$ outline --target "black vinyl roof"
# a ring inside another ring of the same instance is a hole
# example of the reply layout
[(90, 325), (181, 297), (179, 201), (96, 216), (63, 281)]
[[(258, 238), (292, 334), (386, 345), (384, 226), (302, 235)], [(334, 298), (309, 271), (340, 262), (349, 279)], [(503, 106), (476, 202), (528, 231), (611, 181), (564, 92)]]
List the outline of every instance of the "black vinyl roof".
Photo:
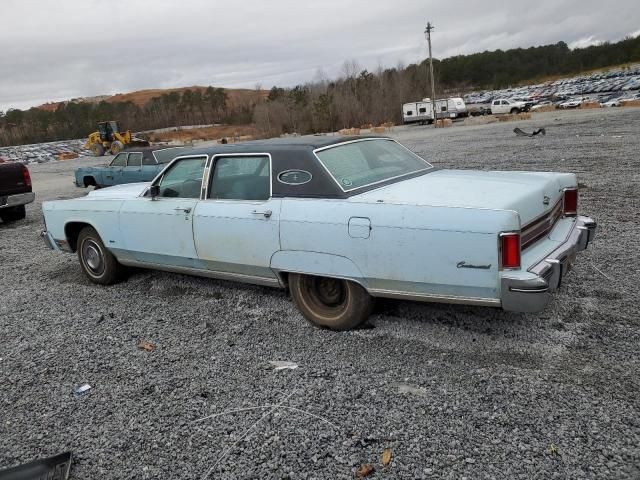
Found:
[(337, 136), (315, 135), (309, 135), (305, 136), (277, 138), (262, 140), (255, 140), (234, 144), (221, 144), (207, 147), (195, 148), (189, 151), (189, 155), (193, 154), (197, 155), (200, 154), (213, 155), (227, 153), (270, 153), (274, 151), (293, 150), (312, 150), (342, 143), (366, 139), (385, 139), (388, 137), (372, 136)]
[[(221, 144), (200, 148), (188, 149), (176, 157), (192, 157), (205, 155), (209, 157), (218, 155), (243, 154), (269, 154), (272, 161), (272, 197), (325, 198), (344, 198), (392, 183), (398, 180), (392, 179), (388, 181), (346, 192), (340, 187), (314, 154), (314, 150), (348, 142), (376, 139), (392, 141), (389, 137), (375, 136), (335, 136), (314, 135), (310, 136), (291, 137), (263, 140), (257, 140), (234, 144)], [(297, 185), (288, 184), (279, 180), (282, 173), (298, 170), (307, 173), (311, 179), (306, 183)], [(426, 172), (419, 172), (412, 176), (421, 175)]]

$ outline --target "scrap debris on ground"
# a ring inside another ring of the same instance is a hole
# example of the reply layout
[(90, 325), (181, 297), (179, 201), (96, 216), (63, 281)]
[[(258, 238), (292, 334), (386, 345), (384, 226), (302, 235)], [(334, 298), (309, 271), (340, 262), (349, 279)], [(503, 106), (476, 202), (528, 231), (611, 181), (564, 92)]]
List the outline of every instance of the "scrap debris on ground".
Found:
[(546, 135), (546, 129), (544, 128), (540, 128), (535, 130), (531, 133), (528, 133), (517, 127), (513, 130), (518, 136), (534, 137), (533, 136), (541, 135), (540, 134), (544, 136)]

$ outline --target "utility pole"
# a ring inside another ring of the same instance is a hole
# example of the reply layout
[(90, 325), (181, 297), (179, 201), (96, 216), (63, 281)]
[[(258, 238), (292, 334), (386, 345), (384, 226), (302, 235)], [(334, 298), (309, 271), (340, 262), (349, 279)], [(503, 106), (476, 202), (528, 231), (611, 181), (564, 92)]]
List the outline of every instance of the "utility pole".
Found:
[(433, 67), (432, 49), (431, 42), (431, 31), (435, 28), (429, 21), (425, 30), (426, 39), (428, 43), (429, 53), (430, 75), (431, 81), (432, 109), (434, 121), (434, 127), (437, 127), (436, 101), (435, 86)]

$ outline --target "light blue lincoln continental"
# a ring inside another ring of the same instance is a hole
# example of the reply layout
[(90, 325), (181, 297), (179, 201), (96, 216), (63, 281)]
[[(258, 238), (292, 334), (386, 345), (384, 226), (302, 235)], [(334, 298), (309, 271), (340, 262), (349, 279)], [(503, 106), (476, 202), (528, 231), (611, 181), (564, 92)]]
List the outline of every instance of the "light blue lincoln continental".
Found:
[(52, 249), (77, 252), (82, 270), (96, 284), (112, 284), (120, 279), (127, 265), (288, 288), (303, 315), (314, 324), (338, 330), (352, 329), (365, 321), (371, 313), (374, 297), (381, 297), (498, 307), (511, 311), (536, 312), (543, 309), (580, 252), (595, 236), (596, 222), (578, 214), (578, 192), (575, 174), (454, 170), (437, 169), (395, 141), (384, 137), (337, 137), (315, 136), (218, 146), (190, 152), (173, 160), (152, 182), (124, 185), (93, 191), (83, 198), (44, 202), (45, 241)]

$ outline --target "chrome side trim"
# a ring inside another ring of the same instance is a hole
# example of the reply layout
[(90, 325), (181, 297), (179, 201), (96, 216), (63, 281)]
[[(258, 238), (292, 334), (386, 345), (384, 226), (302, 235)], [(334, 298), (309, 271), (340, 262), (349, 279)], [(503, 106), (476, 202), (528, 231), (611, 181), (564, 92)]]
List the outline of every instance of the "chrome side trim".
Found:
[(282, 286), (279, 280), (262, 277), (226, 272), (208, 270), (185, 267), (166, 265), (144, 262), (123, 258), (117, 260), (122, 264), (126, 266), (150, 269), (196, 276), (223, 280), (234, 281), (238, 282), (273, 287), (280, 287)]
[(494, 307), (501, 307), (501, 300), (496, 298), (469, 297), (449, 295), (443, 295), (420, 293), (407, 292), (379, 289), (370, 289), (369, 292), (372, 296), (377, 297), (390, 298), (404, 300), (409, 300), (427, 302), (471, 305)]
[(511, 287), (510, 286), (509, 291), (513, 292), (522, 293), (544, 293), (549, 291), (549, 287), (533, 288), (519, 288)]

